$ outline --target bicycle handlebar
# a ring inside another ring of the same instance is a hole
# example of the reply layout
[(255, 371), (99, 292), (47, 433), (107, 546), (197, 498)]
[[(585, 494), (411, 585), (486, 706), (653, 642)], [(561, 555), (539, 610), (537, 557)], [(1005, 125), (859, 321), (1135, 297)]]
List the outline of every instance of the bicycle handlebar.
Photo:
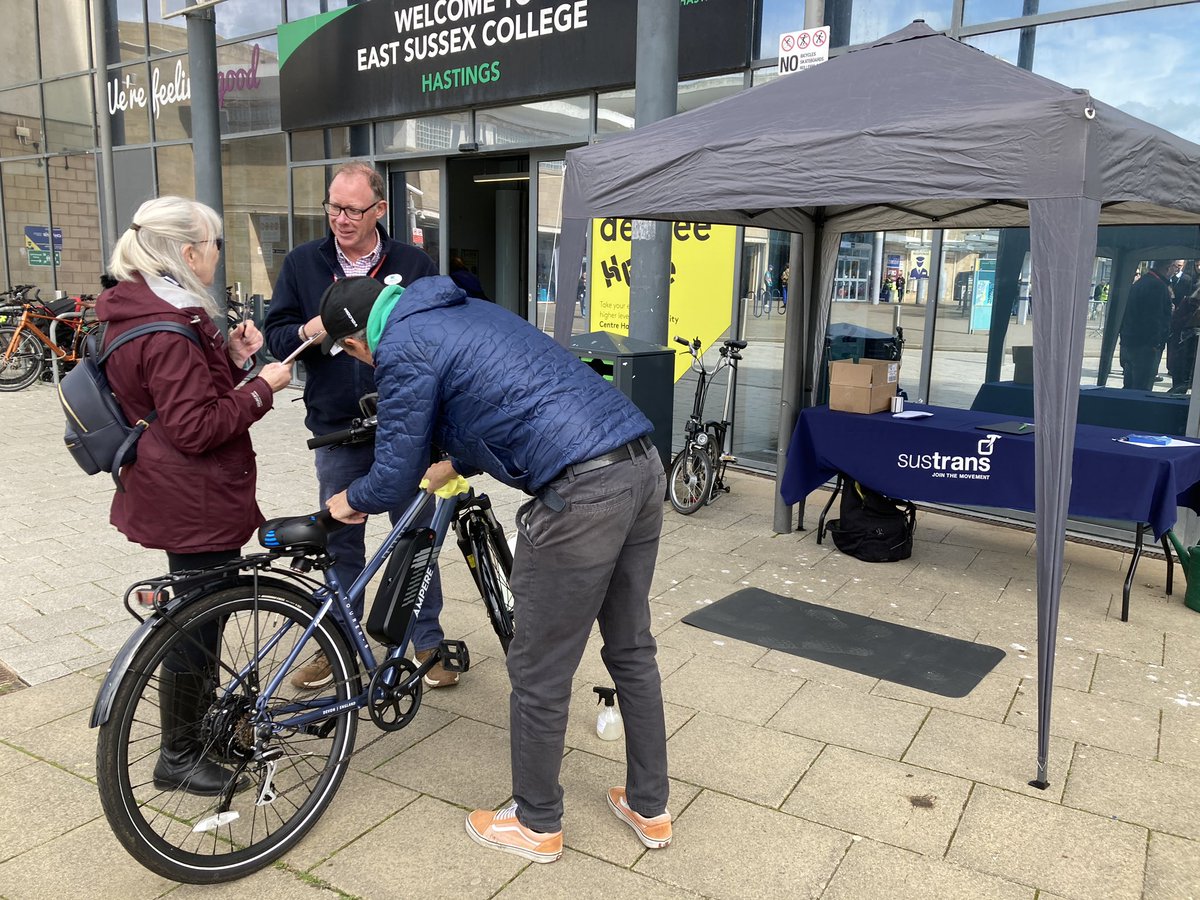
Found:
[(359, 443), (373, 439), (376, 431), (377, 423), (376, 417), (372, 416), (364, 419), (354, 419), (350, 428), (310, 438), (307, 442), (308, 449), (317, 449), (323, 447)]

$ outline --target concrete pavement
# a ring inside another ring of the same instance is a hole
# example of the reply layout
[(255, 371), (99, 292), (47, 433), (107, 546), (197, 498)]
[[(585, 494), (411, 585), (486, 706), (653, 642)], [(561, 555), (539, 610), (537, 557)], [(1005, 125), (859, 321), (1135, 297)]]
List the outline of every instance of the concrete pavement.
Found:
[[(772, 535), (771, 481), (734, 472), (732, 494), (688, 519), (667, 511), (653, 601), (670, 741), (675, 843), (665, 851), (646, 851), (605, 806), (604, 789), (623, 780), (623, 746), (595, 738), (593, 684), (610, 683), (593, 645), (580, 668), (564, 766), (566, 855), (542, 867), (477, 847), (463, 834), (463, 815), (474, 806), (498, 807), (509, 798), (506, 676), (464, 564), (451, 549), (443, 557), (447, 634), (467, 639), (475, 665), (457, 688), (429, 692), (410, 727), (386, 736), (363, 723), (350, 775), (319, 825), (280, 863), (239, 883), (203, 888), (176, 885), (142, 870), (118, 845), (101, 814), (95, 784), (95, 734), (86, 725), (99, 678), (134, 624), (119, 602), (128, 583), (164, 569), (163, 555), (130, 545), (106, 522), (112, 482), (78, 472), (61, 445), (62, 417), (49, 385), (1, 396), (6, 487), (0, 500), (0, 660), (31, 686), (0, 695), (0, 898), (76, 898), (563, 897), (1062, 898), (1200, 898), (1200, 616), (1164, 594), (1165, 565), (1142, 559), (1129, 624), (1117, 620), (1125, 553), (1078, 544), (1067, 547), (1048, 791), (1035, 791), (1036, 662), (1033, 533), (921, 511), (912, 560), (871, 566), (815, 544), (814, 534)], [(679, 619), (745, 585), (999, 647), (1008, 655), (968, 697), (952, 700), (697, 630)], [(268, 516), (311, 511), (316, 489), (299, 404), (291, 393), (253, 432), (260, 463), (260, 502)], [(481, 480), (509, 526), (520, 496)], [(813, 496), (805, 520), (814, 523), (824, 496)]]

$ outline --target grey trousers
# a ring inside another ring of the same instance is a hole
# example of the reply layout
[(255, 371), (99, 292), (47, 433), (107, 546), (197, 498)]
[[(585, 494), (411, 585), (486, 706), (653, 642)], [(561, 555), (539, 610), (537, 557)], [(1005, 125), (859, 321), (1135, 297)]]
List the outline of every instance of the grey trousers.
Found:
[(665, 477), (656, 451), (577, 476), (565, 474), (550, 485), (567, 503), (558, 513), (536, 498), (523, 505), (518, 515), (519, 536), (511, 583), (516, 600), (514, 637), (506, 660), (511, 683), (510, 716), (513, 793), (520, 822), (539, 833), (561, 830), (563, 792), (559, 779), (573, 678), (585, 649), (593, 622), (597, 622), (603, 639), (602, 658), (616, 686), (626, 739), (626, 792), (631, 809), (647, 817), (661, 814), (666, 808), (668, 789), (664, 712), (648, 600), (662, 526)]

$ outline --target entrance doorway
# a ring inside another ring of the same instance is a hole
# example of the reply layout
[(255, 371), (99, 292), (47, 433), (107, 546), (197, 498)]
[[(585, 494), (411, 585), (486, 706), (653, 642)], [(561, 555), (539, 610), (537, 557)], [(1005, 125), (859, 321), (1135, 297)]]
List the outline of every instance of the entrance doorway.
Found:
[(478, 277), (487, 296), (498, 304), (524, 318), (528, 316), (529, 287), (528, 252), (530, 172), (528, 155), (515, 156), (455, 157), (447, 160), (447, 169), (449, 220), (445, 238), (448, 246), (447, 271), (454, 268), (456, 258)]

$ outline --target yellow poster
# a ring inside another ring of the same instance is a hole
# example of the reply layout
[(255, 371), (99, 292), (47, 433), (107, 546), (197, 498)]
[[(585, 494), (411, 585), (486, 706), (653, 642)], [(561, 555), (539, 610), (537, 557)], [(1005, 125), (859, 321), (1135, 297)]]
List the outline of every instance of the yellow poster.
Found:
[[(736, 231), (734, 227), (687, 222), (672, 223), (672, 264), (668, 340), (673, 349), (683, 350), (672, 341), (677, 335), (690, 340), (699, 336), (703, 352), (730, 327), (731, 319)], [(629, 219), (611, 219), (593, 220), (592, 259), (589, 265), (590, 289), (590, 331), (602, 330), (629, 335), (629, 285), (632, 223)], [(691, 359), (685, 351), (676, 354), (675, 381), (679, 380), (688, 369)]]

